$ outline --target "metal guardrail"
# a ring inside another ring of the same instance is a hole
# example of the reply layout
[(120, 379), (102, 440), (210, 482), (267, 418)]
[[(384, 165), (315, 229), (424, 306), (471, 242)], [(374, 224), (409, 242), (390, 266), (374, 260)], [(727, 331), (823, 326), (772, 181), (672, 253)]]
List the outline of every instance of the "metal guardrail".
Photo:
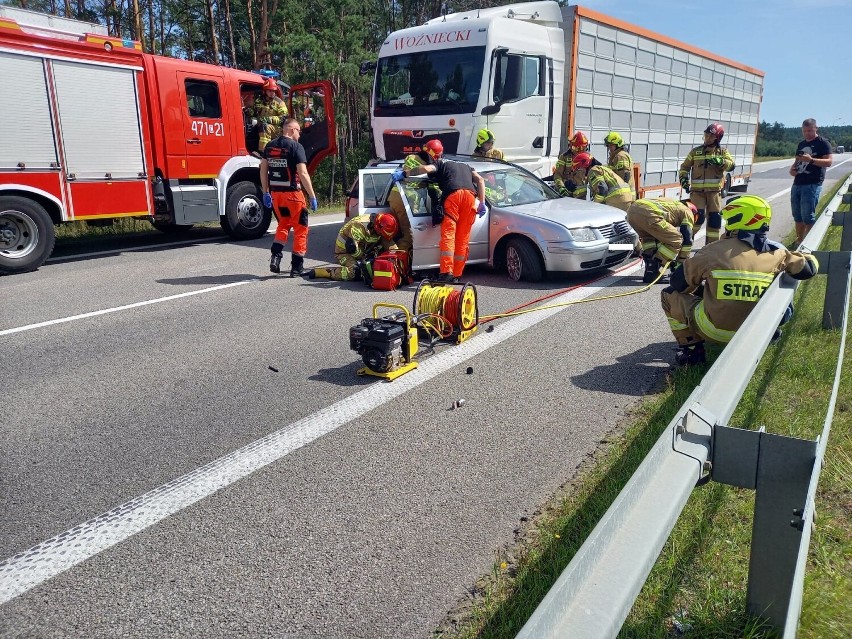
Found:
[[(787, 637), (794, 637), (800, 610), (805, 565), (813, 515), (813, 501), (836, 398), (843, 348), (838, 363), (838, 375), (821, 439), (810, 441), (732, 428), (727, 425), (798, 286), (798, 281), (782, 274), (766, 291), (758, 304), (689, 397), (520, 632), (517, 639), (565, 638), (598, 639), (617, 635), (696, 484), (709, 479), (757, 489), (747, 599), (749, 612), (766, 618)], [(819, 248), (846, 189), (852, 182), (851, 175), (823, 212), (801, 246), (808, 250)], [(843, 345), (849, 302), (849, 265), (852, 259), (847, 255)]]

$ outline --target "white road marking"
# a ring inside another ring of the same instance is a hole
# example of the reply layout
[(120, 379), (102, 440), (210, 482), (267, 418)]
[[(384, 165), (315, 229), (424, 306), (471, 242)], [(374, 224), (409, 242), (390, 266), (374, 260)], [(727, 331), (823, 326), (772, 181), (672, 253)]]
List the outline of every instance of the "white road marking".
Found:
[(27, 331), (35, 329), (103, 315), (139, 307), (207, 293), (219, 290), (260, 281), (257, 277), (250, 279), (183, 293), (134, 303), (52, 320), (27, 325), (8, 329), (0, 330), (0, 336)]
[[(419, 363), (419, 367), (391, 383), (377, 382), (313, 414), (268, 435), (41, 543), (0, 563), (0, 604), (7, 602), (51, 578), (228, 486), (405, 393), (473, 357), (568, 308), (556, 307), (507, 319), (490, 333), (482, 330), (472, 339)], [(543, 303), (547, 305), (586, 298), (621, 280), (621, 275), (639, 270), (639, 261), (589, 286), (573, 290)]]

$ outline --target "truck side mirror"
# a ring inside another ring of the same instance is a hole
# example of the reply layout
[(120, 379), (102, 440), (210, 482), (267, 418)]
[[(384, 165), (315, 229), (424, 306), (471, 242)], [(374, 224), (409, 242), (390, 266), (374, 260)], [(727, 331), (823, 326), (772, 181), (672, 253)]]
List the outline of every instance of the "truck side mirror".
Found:
[(359, 71), (359, 75), (363, 76), (375, 71), (377, 67), (377, 61), (365, 61), (360, 64)]
[(499, 112), (501, 108), (499, 104), (493, 104), (485, 107), (481, 110), (481, 114), (486, 116), (495, 114)]

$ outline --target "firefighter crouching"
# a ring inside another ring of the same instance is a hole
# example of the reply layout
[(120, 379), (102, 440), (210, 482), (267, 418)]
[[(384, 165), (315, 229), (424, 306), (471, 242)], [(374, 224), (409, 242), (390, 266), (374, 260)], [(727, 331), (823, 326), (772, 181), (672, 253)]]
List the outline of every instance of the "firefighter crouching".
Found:
[[(800, 280), (808, 279), (818, 272), (818, 264), (814, 255), (790, 251), (766, 237), (771, 219), (771, 208), (765, 200), (757, 196), (747, 195), (732, 199), (721, 212), (726, 224), (726, 235), (719, 241), (706, 245), (672, 273), (670, 285), (662, 291), (662, 306), (672, 331), (680, 347), (676, 356), (678, 366), (705, 363), (704, 341), (724, 344), (730, 341), (777, 274), (783, 271)], [(689, 287), (701, 291), (700, 295), (684, 293)], [(792, 306), (781, 322), (792, 315)], [(778, 328), (773, 339), (781, 336)]]
[(720, 143), (725, 133), (724, 128), (719, 123), (712, 123), (705, 129), (703, 145), (694, 148), (688, 153), (679, 170), (679, 180), (684, 191), (690, 194), (690, 199), (696, 206), (699, 212), (699, 218), (693, 230), (697, 234), (706, 217), (707, 221), (706, 244), (718, 240), (721, 234), (721, 192), (727, 172), (731, 171), (735, 165), (733, 157), (727, 150), (720, 147)]
[(307, 272), (309, 279), (322, 278), (343, 281), (359, 280), (363, 278), (363, 263), (373, 256), (378, 248), (388, 249), (394, 248), (393, 239), (399, 230), (395, 217), (389, 213), (374, 213), (357, 216), (346, 222), (339, 232), (335, 246), (335, 257), (340, 266), (315, 268)]
[(641, 255), (645, 264), (643, 283), (654, 282), (659, 277), (662, 264), (676, 261), (681, 264), (690, 254), (692, 247), (692, 229), (698, 216), (695, 204), (664, 198), (638, 199), (630, 205), (627, 211), (627, 221), (639, 236)]
[(572, 163), (572, 170), (584, 169), (585, 175), (585, 180), (595, 202), (613, 206), (626, 212), (635, 199), (635, 194), (626, 182), (619, 177), (611, 168), (602, 164), (587, 153), (583, 152), (574, 156)]
[(590, 147), (588, 137), (583, 133), (577, 130), (569, 140), (569, 150), (560, 155), (554, 168), (553, 179), (556, 190), (561, 196), (582, 199), (586, 199), (585, 171), (581, 170), (572, 170), (573, 157), (582, 152), (588, 152)]
[[(420, 202), (419, 184), (395, 182), (389, 196), (388, 202), (399, 228), (399, 238), (395, 241), (399, 250), (411, 251), (413, 244), (413, 240), (410, 220), (402, 200), (402, 190), (405, 190), (406, 199), (413, 208), (415, 213), (419, 213), (421, 205), (425, 207), (425, 202)], [(407, 155), (402, 164), (403, 169), (411, 170), (420, 165), (432, 164), (442, 156), (443, 146), (439, 140), (428, 140), (419, 153)], [(427, 188), (427, 193), (430, 198), (434, 225), (440, 224), (442, 217), (440, 202), (441, 192), (436, 183), (428, 183)]]

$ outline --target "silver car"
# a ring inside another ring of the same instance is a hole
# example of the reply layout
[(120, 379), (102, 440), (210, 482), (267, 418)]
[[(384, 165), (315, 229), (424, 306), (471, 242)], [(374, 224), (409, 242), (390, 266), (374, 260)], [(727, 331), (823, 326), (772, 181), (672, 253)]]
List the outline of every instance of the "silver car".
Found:
[[(530, 172), (509, 163), (462, 159), (486, 180), (488, 212), (475, 220), (471, 233), (468, 264), (485, 263), (507, 272), (512, 280), (540, 281), (548, 272), (589, 272), (618, 266), (630, 258), (637, 236), (627, 222), (624, 212), (613, 207), (571, 198), (562, 198), (548, 185)], [(408, 182), (416, 183), (416, 197), (410, 197), (404, 188), (403, 198), (411, 223), (413, 238), (412, 270), (417, 271), (437, 269), (439, 265), (440, 226), (432, 226), (431, 205), (423, 178), (409, 178)], [(401, 164), (395, 161), (359, 170), (358, 213), (389, 211), (388, 196), (392, 187), (391, 174)]]

